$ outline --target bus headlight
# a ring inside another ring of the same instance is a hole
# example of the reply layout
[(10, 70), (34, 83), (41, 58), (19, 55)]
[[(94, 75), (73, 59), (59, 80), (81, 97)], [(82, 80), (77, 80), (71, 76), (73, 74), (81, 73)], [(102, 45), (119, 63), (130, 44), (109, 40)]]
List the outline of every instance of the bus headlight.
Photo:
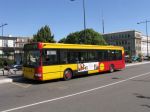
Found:
[(36, 77), (42, 77), (42, 74), (36, 73), (38, 74), (33, 75)]

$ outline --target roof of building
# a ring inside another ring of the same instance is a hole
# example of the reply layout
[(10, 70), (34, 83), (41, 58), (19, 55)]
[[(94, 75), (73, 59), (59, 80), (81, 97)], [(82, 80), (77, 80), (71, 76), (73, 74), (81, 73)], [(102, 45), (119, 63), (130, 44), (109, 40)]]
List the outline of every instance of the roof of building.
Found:
[(9, 40), (24, 39), (29, 39), (31, 37), (17, 37), (5, 36), (0, 36), (0, 39)]
[(142, 33), (140, 31), (132, 30), (124, 30), (124, 31), (112, 32), (106, 33), (102, 35), (112, 34), (121, 33), (131, 32), (135, 32)]

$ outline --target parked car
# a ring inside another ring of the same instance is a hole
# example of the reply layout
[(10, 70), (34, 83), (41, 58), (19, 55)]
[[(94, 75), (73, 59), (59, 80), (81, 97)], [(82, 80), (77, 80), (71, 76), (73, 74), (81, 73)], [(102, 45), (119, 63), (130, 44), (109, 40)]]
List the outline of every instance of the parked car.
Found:
[(148, 60), (150, 58), (148, 56), (144, 56), (143, 58), (144, 60)]
[(135, 61), (133, 62), (138, 61), (139, 57), (137, 56), (132, 56), (132, 61)]
[(142, 57), (136, 56), (132, 56), (132, 61), (135, 62), (137, 61), (140, 62), (142, 61)]
[(22, 69), (22, 65), (14, 64), (11, 66), (12, 69), (16, 69), (21, 70)]

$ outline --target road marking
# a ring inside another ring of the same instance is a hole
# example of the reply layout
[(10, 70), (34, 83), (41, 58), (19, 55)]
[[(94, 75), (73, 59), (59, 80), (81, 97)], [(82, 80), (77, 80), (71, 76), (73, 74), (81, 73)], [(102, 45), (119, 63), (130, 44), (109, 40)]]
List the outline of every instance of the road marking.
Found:
[(118, 84), (131, 80), (139, 77), (145, 76), (150, 74), (150, 72), (146, 72), (148, 73), (141, 74), (130, 78), (128, 78), (124, 80), (119, 81), (112, 83), (102, 86), (99, 86), (99, 87), (87, 90), (72, 94), (60, 97), (47, 100), (46, 100), (39, 102), (26, 105), (14, 108), (13, 108), (6, 110), (0, 111), (3, 112), (8, 112), (21, 109), (29, 107), (38, 105), (51, 102), (64, 99), (67, 98), (79, 95), (86, 93), (87, 93), (101, 89), (112, 86)]
[(28, 84), (27, 86), (23, 86), (23, 85), (12, 82), (11, 83), (13, 84), (23, 88), (27, 88), (31, 86), (31, 85)]
[(14, 80), (7, 78), (5, 79), (0, 80), (0, 84), (12, 82)]

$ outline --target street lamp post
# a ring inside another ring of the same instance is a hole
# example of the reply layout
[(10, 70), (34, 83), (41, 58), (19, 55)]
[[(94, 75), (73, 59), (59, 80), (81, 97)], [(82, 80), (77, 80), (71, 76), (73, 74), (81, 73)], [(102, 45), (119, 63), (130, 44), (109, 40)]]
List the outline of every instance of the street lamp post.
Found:
[(105, 30), (104, 25), (104, 21), (103, 10), (102, 12), (102, 27), (103, 33), (104, 35)]
[[(3, 27), (9, 24), (6, 23), (4, 25), (3, 23), (0, 27), (2, 27), (2, 38), (3, 36)], [(2, 41), (2, 45), (4, 48), (3, 44), (4, 46), (3, 41), (3, 39)], [(2, 56), (3, 58), (3, 53)]]
[(4, 25), (3, 23), (0, 27), (2, 27), (2, 38), (3, 36), (3, 27), (9, 24), (6, 23)]
[[(86, 28), (86, 15), (85, 4), (85, 0), (83, 0), (83, 9), (84, 21), (84, 37), (86, 37), (86, 30), (85, 32)], [(72, 1), (76, 1), (74, 0), (69, 0)]]
[(85, 6), (85, 0), (83, 0), (83, 7), (84, 19), (84, 30), (86, 30), (86, 19)]
[(150, 22), (150, 21), (146, 20), (146, 21), (139, 22), (136, 24), (142, 24), (142, 23), (146, 24), (146, 30), (147, 42), (147, 56), (149, 56), (149, 52), (148, 49), (149, 51), (148, 44), (148, 30), (147, 23)]

